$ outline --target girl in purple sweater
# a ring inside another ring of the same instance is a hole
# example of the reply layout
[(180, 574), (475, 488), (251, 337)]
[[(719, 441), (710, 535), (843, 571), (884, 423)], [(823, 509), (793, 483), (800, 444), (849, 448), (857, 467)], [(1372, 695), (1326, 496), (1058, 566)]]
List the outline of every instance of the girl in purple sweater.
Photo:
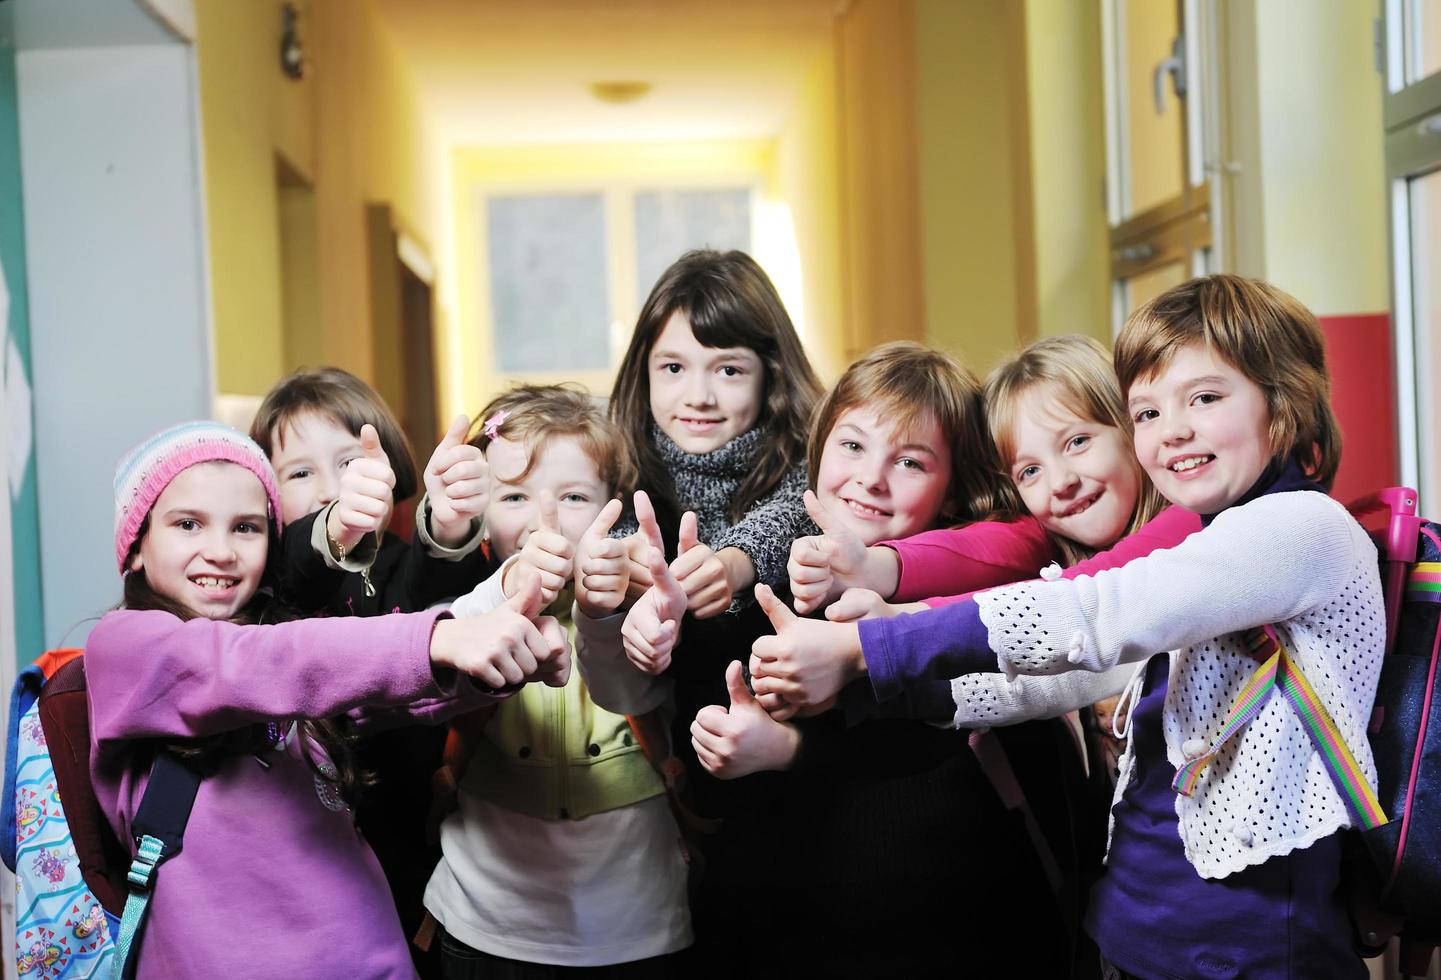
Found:
[(119, 838), (126, 842), (157, 752), (165, 748), (202, 775), (181, 850), (160, 867), (138, 951), (138, 977), (324, 976), (411, 977), (415, 974), (384, 876), (354, 825), (350, 807), (363, 780), (349, 751), (352, 731), (390, 717), (433, 720), (495, 700), (532, 678), (563, 685), (569, 669), (565, 637), (552, 620), (526, 618), (539, 597), (533, 585), (522, 600), (477, 619), (453, 620), (443, 613), (283, 622), (263, 585), (281, 525), (281, 509), (272, 470), (257, 444), (218, 423), (193, 422), (163, 431), (129, 452), (116, 473), (116, 558), (125, 581), (123, 607), (105, 616), (89, 636), (84, 657), (90, 708), (92, 777), (99, 806)]

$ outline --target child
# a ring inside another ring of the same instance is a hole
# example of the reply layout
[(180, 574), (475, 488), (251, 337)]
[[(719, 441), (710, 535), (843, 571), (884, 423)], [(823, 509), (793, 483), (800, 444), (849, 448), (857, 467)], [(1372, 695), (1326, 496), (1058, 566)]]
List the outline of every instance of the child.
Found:
[[(498, 707), (484, 723), (459, 782), (458, 807), (442, 824), (443, 857), (425, 893), (426, 906), (446, 930), (441, 943), (446, 976), (549, 976), (556, 967), (600, 967), (625, 964), (615, 975), (669, 976), (677, 969), (672, 954), (691, 944), (685, 863), (661, 778), (646, 759), (625, 718), (596, 706), (579, 676), (562, 689), (532, 686)], [(576, 580), (577, 617), (609, 617), (625, 598), (626, 561), (623, 542), (605, 537), (622, 509), (612, 497), (619, 461), (614, 431), (593, 399), (571, 388), (526, 386), (511, 391), (488, 404), (476, 444), (486, 453), (492, 484), (484, 525), (501, 570), (451, 607), (457, 617), (480, 615), (503, 604), (524, 575), (535, 575), (558, 618), (567, 623), (571, 613), (570, 583), (577, 542), (587, 538), (592, 563)]]
[[(1024, 830), (1000, 801), (961, 732), (901, 718), (875, 719), (849, 727), (840, 710), (795, 724), (774, 722), (745, 687), (739, 662), (729, 665), (730, 707), (703, 707), (690, 728), (701, 763), (720, 778), (735, 778), (760, 769), (789, 769), (790, 777), (765, 833), (786, 838), (788, 861), (770, 880), (768, 902), (787, 911), (792, 926), (757, 941), (757, 965), (788, 964), (821, 973), (865, 974), (927, 972), (965, 948), (967, 969), (986, 976), (1024, 968), (1035, 975), (1065, 976), (1071, 941), (1065, 922), (1077, 920), (1076, 893), (1056, 896)], [(812, 511), (823, 527), (844, 528), (864, 543), (914, 534), (941, 521), (970, 521), (993, 514), (1005, 493), (985, 428), (981, 387), (950, 358), (909, 341), (881, 345), (852, 365), (818, 407), (811, 438)], [(1077, 851), (1069, 805), (1080, 792), (1080, 765), (1062, 723), (1019, 725), (998, 736), (1048, 839), (1047, 852), (1059, 854), (1075, 887)], [(1048, 547), (997, 561), (977, 586), (1028, 578), (1050, 556)], [(947, 721), (953, 712), (949, 689), (942, 689), (939, 717)], [(883, 827), (889, 839), (884, 849), (874, 848), (872, 834)], [(863, 685), (852, 685), (844, 694), (868, 699)], [(957, 893), (955, 877), (964, 875), (971, 887)]]
[[(897, 600), (941, 605), (987, 585), (994, 564), (1045, 551), (1042, 561), (1030, 566), (1027, 578), (1053, 557), (1071, 570), (1067, 578), (1123, 563), (1125, 559), (1175, 544), (1200, 526), (1194, 516), (1179, 508), (1167, 508), (1138, 466), (1131, 447), (1127, 415), (1108, 355), (1095, 340), (1077, 335), (1038, 340), (992, 373), (986, 387), (987, 418), (1001, 466), (1030, 516), (1012, 524), (980, 523), (961, 528), (936, 530), (866, 548), (842, 529), (818, 539), (801, 539), (793, 546), (790, 570), (797, 611), (805, 612), (849, 587), (868, 589)], [(854, 619), (864, 612), (916, 611), (926, 607), (913, 603), (898, 610), (881, 608), (872, 597), (852, 595), (829, 612), (831, 619)], [(1098, 561), (1088, 561), (1098, 550), (1110, 549), (1125, 537), (1125, 548)]]
[[(488, 559), (479, 548), (478, 517), (485, 502), (484, 467), (478, 450), (464, 442), (468, 421), (459, 417), (433, 454), (422, 474), (425, 490), (417, 507), (414, 538), (409, 544), (387, 530), (395, 504), (413, 497), (419, 483), (409, 442), (389, 406), (369, 385), (338, 367), (298, 371), (271, 388), (251, 425), (251, 435), (272, 459), (288, 533), (282, 545), (278, 587), (285, 602), (305, 614), (368, 616), (421, 610), (470, 590), (488, 570)], [(445, 734), (441, 726), (400, 726), (366, 739), (357, 749), (361, 766), (376, 777), (358, 808), (358, 823), (385, 870), (406, 932), (413, 935), (423, 917), (422, 897), (429, 871), (440, 858), (439, 848), (427, 843), (424, 809), (414, 804), (430, 794), (429, 775), (440, 763)], [(428, 978), (437, 971), (417, 954), (417, 964)]]
[[(614, 387), (610, 412), (625, 446), (620, 487), (628, 503), (642, 489), (654, 503), (656, 520), (641, 534), (639, 508), (612, 533), (628, 538), (630, 613), (596, 623), (596, 642), (619, 641), (621, 626), (649, 617), (647, 631), (657, 642), (648, 669), (658, 670), (681, 639), (665, 676), (675, 710), (673, 744), (688, 770), (692, 806), (701, 816), (730, 822), (703, 846), (707, 863), (692, 910), (701, 963), (718, 964), (712, 956), (734, 945), (730, 919), (741, 910), (752, 883), (749, 839), (737, 827), (768, 806), (763, 778), (745, 786), (719, 783), (704, 772), (691, 753), (687, 725), (701, 707), (725, 700), (725, 666), (768, 625), (749, 595), (756, 581), (783, 588), (790, 541), (812, 528), (802, 502), (807, 423), (820, 389), (795, 330), (771, 282), (754, 260), (740, 252), (695, 251), (685, 254), (662, 274), (644, 305)], [(654, 597), (643, 598), (653, 581), (649, 558), (656, 544), (685, 598), (672, 631), (661, 638)], [(605, 708), (635, 714), (632, 704), (598, 700)], [(597, 674), (590, 678), (597, 699), (608, 682)], [(682, 533), (682, 513), (693, 513)]]
[[(1365, 782), (1374, 785), (1375, 769), (1365, 732), (1379, 674), (1385, 629), (1374, 545), (1341, 505), (1324, 495), (1339, 464), (1340, 433), (1330, 406), (1323, 337), (1313, 315), (1293, 298), (1263, 283), (1220, 274), (1179, 285), (1134, 312), (1117, 342), (1116, 365), (1134, 425), (1137, 456), (1161, 493), (1202, 517), (1204, 529), (1183, 542), (1092, 578), (1005, 586), (944, 609), (853, 626), (794, 622), (767, 595), (780, 635), (757, 642), (751, 659), (757, 687), (805, 703), (823, 699), (856, 669), (894, 679), (979, 672), (1032, 675), (1036, 692), (1065, 685), (1045, 677), (1139, 662), (1128, 726), (1133, 734), (1120, 768), (1107, 873), (1093, 892), (1086, 925), (1110, 965), (1124, 975), (1365, 976), (1339, 895), (1340, 829), (1373, 823), (1374, 813), (1348, 802), (1288, 698), (1267, 692), (1266, 669), (1295, 680), (1303, 673)], [(1248, 645), (1264, 625), (1274, 626), (1267, 667), (1258, 668)], [(1252, 682), (1262, 685), (1258, 700), (1239, 697)]]
[(458, 417), (422, 472), (425, 492), (417, 506), (414, 543), (408, 544), (386, 530), (396, 503), (411, 498), (419, 483), (409, 441), (389, 407), (369, 385), (339, 368), (301, 370), (278, 383), (264, 399), (251, 426), (251, 437), (268, 453), (277, 474), (285, 520), (291, 531), (284, 544), (281, 586), (286, 601), (302, 611), (354, 616), (414, 611), (467, 592), (486, 572), (485, 556), (481, 553), (478, 516), (485, 506), (484, 466), (477, 450), (463, 442), (469, 422)]
[(167, 748), (203, 775), (184, 834), (184, 848), (161, 867), (139, 949), (138, 976), (228, 977), (272, 973), (301, 976), (412, 976), (411, 959), (380, 869), (348, 813), (361, 777), (347, 750), (351, 722), (379, 723), (388, 715), (434, 719), (496, 699), (498, 693), (533, 676), (564, 684), (569, 655), (553, 621), (533, 624), (516, 611), (533, 593), (480, 620), (456, 621), (439, 612), (376, 618), (275, 622), (278, 609), (261, 586), (281, 524), (281, 504), (269, 462), (252, 440), (212, 422), (176, 426), (151, 438), (122, 459), (116, 473), (116, 557), (124, 579), (124, 607), (105, 616), (89, 635), (84, 656), (89, 695), (92, 773), (98, 804), (121, 841), (131, 841), (130, 827), (157, 751)]

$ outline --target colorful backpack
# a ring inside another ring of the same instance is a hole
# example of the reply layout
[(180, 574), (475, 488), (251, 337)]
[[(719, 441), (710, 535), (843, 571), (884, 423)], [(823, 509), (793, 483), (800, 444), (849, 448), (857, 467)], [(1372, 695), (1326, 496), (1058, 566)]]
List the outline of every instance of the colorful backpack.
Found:
[(16, 877), (16, 951), (19, 976), (25, 980), (52, 980), (130, 976), (156, 867), (178, 851), (200, 777), (165, 752), (159, 755), (133, 823), (140, 851), (134, 859), (112, 831), (96, 800), (90, 780), (90, 737), (82, 649), (62, 649), (46, 652), (19, 676), (12, 694), (6, 750), (5, 799), (15, 801), (6, 816), (0, 857)]
[(1363, 949), (1369, 954), (1379, 953), (1394, 934), (1400, 937), (1402, 971), (1423, 976), (1435, 949), (1441, 942), (1441, 697), (1441, 530), (1441, 526), (1417, 516), (1417, 492), (1408, 488), (1389, 488), (1352, 505), (1352, 513), (1390, 511), (1386, 528), (1377, 535), (1387, 615), (1386, 651), (1369, 732), (1378, 772), (1377, 797), (1390, 820), (1361, 831), (1364, 849), (1348, 882)]

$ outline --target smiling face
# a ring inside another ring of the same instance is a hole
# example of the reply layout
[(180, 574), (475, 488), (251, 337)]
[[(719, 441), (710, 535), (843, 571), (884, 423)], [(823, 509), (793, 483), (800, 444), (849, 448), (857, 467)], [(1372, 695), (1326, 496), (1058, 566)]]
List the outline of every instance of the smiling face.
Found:
[[(277, 479), (284, 520), (288, 524), (317, 511), (334, 500), (339, 494), (341, 476), (350, 462), (364, 454), (358, 437), (334, 419), (318, 412), (306, 411), (294, 417), (278, 431), (272, 433), (271, 444), (274, 448), (271, 460)], [(389, 524), (388, 512), (381, 527)]]
[(951, 450), (933, 416), (926, 415), (911, 431), (902, 433), (866, 406), (857, 406), (842, 413), (826, 438), (816, 476), (816, 493), (823, 506), (846, 523), (867, 545), (912, 535), (934, 526), (945, 502), (951, 474)]
[(1270, 415), (1263, 390), (1240, 371), (1199, 342), (1180, 349), (1157, 375), (1136, 379), (1128, 394), (1128, 406), (1134, 421), (1136, 454), (1159, 491), (1170, 501), (1201, 515), (1215, 514), (1236, 501), (1257, 482), (1272, 458), (1269, 433)]
[(1110, 547), (1124, 534), (1136, 506), (1142, 481), (1139, 469), (1123, 433), (1118, 428), (1082, 418), (1067, 410), (1047, 387), (1028, 390), (1018, 400), (1013, 433), (1015, 456), (1008, 471), (1029, 511), (1048, 531), (1092, 549)]
[(679, 311), (672, 314), (650, 350), (647, 366), (651, 415), (662, 431), (687, 453), (702, 454), (716, 450), (750, 429), (758, 419), (764, 392), (764, 367), (758, 355), (747, 347), (723, 348), (706, 347), (697, 340), (685, 315)]
[(503, 560), (522, 550), (531, 531), (538, 527), (540, 493), (548, 489), (557, 500), (558, 529), (574, 546), (612, 496), (594, 461), (575, 437), (553, 436), (544, 441), (529, 472), (525, 472), (530, 455), (527, 445), (501, 437), (492, 441), (485, 450), (491, 479), (490, 500), (485, 513), (485, 527), (496, 559)]
[(148, 527), (129, 566), (132, 571), (143, 570), (151, 589), (206, 618), (220, 620), (234, 617), (253, 598), (262, 578), (268, 553), (267, 494), (257, 476), (241, 466), (223, 461), (193, 465), (176, 476), (158, 497), (148, 516)]

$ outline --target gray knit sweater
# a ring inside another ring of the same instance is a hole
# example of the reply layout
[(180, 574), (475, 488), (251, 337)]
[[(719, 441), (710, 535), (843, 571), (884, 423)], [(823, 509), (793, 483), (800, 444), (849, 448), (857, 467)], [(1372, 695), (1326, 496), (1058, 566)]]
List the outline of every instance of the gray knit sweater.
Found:
[[(730, 546), (740, 549), (750, 559), (756, 571), (756, 580), (777, 588), (789, 583), (786, 569), (791, 543), (798, 537), (820, 533), (806, 513), (802, 497), (807, 484), (804, 461), (795, 465), (769, 493), (759, 499), (737, 524), (731, 524), (726, 513), (732, 497), (751, 470), (766, 435), (764, 427), (754, 428), (706, 455), (687, 453), (652, 423), (650, 436), (661, 460), (670, 473), (680, 510), (696, 512), (699, 540), (717, 552)], [(612, 529), (612, 537), (628, 536), (638, 530), (634, 517), (629, 515)], [(753, 600), (752, 593), (737, 596), (728, 611), (734, 612)]]

